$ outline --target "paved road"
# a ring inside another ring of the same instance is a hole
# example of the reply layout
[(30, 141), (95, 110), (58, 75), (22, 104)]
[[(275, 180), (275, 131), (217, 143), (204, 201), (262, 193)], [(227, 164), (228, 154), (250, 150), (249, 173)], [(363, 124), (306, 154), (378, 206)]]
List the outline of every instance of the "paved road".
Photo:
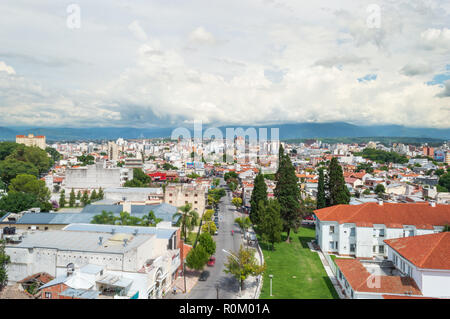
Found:
[[(218, 235), (215, 236), (216, 242), (216, 264), (212, 267), (205, 267), (206, 270), (210, 271), (210, 277), (205, 281), (199, 281), (187, 295), (186, 299), (217, 299), (217, 293), (216, 284), (219, 283), (219, 299), (229, 299), (236, 298), (239, 290), (238, 282), (232, 275), (224, 273), (224, 264), (227, 260), (227, 254), (222, 251), (222, 249), (233, 252), (238, 252), (241, 242), (241, 233), (238, 226), (234, 224), (234, 219), (239, 216), (235, 212), (235, 206), (231, 204), (232, 193), (227, 191), (227, 195), (223, 197), (219, 205), (219, 226)], [(221, 185), (226, 185), (222, 178)], [(234, 236), (231, 235), (231, 230), (234, 230)]]

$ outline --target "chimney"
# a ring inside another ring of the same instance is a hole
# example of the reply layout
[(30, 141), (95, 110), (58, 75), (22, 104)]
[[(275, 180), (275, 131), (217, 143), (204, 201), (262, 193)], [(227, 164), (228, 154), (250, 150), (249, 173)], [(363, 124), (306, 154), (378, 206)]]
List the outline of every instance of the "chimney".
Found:
[(383, 206), (383, 202), (384, 203), (382, 199), (378, 199), (378, 205)]
[(436, 207), (436, 202), (434, 201), (429, 201), (430, 206), (432, 207)]

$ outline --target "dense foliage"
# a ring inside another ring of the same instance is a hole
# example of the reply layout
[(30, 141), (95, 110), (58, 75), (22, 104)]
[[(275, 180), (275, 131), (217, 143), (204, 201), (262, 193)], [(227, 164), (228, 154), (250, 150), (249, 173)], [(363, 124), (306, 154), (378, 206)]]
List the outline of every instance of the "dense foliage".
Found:
[(381, 150), (379, 150), (371, 148), (366, 148), (360, 153), (356, 153), (353, 155), (357, 156), (361, 156), (364, 158), (369, 159), (378, 163), (398, 163), (403, 164), (408, 163), (409, 160), (405, 156), (395, 152), (389, 152)]

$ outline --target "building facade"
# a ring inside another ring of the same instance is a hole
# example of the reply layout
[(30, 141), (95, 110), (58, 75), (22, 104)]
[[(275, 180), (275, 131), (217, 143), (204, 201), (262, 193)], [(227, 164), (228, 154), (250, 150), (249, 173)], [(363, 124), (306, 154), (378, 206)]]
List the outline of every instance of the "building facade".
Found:
[(23, 144), (27, 146), (35, 146), (45, 150), (46, 146), (46, 137), (44, 136), (35, 136), (32, 134), (27, 135), (29, 136), (21, 135), (17, 135), (16, 138), (16, 143), (21, 144)]

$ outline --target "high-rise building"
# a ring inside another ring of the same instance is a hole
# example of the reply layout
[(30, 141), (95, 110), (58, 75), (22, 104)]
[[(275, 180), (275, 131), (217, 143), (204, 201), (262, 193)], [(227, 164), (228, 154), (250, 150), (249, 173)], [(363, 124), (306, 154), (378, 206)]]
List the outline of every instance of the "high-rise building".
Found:
[(29, 136), (21, 135), (17, 135), (16, 138), (16, 143), (21, 144), (23, 144), (27, 146), (36, 146), (42, 149), (46, 149), (46, 140), (45, 136), (35, 136), (32, 134), (27, 135)]

